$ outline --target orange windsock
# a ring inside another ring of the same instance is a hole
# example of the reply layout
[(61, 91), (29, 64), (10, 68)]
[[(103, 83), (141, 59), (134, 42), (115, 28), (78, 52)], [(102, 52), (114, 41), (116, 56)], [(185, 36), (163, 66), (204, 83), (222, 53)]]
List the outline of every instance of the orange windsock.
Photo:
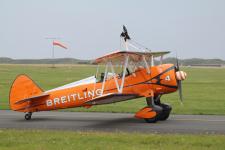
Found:
[(67, 47), (63, 44), (62, 43), (57, 41), (53, 41), (53, 45), (56, 46), (58, 46), (62, 48), (67, 49)]

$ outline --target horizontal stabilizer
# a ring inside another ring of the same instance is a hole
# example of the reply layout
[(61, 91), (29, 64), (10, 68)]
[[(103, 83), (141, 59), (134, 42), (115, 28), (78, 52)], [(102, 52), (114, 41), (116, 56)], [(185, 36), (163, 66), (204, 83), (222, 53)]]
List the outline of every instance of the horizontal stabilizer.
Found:
[(39, 95), (30, 97), (22, 100), (17, 101), (13, 104), (21, 104), (25, 102), (31, 101), (35, 101), (39, 99), (40, 98), (49, 96), (49, 94), (44, 94), (46, 93)]
[(110, 93), (111, 94), (106, 94), (95, 98), (91, 100), (86, 102), (85, 104), (93, 105), (97, 105), (106, 104), (113, 103), (121, 101), (124, 101), (130, 99), (140, 97), (136, 94), (128, 94)]

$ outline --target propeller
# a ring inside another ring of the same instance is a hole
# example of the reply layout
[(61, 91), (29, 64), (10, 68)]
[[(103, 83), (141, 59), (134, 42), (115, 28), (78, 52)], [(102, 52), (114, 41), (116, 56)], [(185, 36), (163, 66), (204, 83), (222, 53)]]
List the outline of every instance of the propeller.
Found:
[(120, 36), (124, 38), (125, 42), (126, 41), (131, 39), (129, 35), (128, 34), (127, 28), (123, 25), (123, 31)]
[[(183, 98), (182, 89), (182, 85), (181, 80), (179, 80), (177, 79), (178, 88), (179, 96), (181, 102), (183, 105)], [(179, 61), (177, 57), (176, 58), (176, 72), (180, 72), (179, 63)]]

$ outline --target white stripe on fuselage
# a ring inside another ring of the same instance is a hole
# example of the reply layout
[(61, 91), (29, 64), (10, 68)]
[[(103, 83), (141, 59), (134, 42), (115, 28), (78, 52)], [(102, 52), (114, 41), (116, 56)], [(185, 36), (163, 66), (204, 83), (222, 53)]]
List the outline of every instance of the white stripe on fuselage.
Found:
[(60, 90), (61, 90), (69, 88), (76, 87), (82, 85), (93, 83), (96, 83), (96, 79), (95, 76), (91, 76), (91, 77), (86, 78), (78, 81), (67, 84), (53, 89), (46, 91), (44, 92), (47, 93), (55, 91)]

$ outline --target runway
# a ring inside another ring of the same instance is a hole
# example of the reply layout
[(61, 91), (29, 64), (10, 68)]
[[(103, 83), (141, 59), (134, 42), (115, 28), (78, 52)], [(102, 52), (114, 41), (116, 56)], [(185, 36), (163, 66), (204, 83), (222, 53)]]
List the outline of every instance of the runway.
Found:
[(209, 115), (171, 115), (169, 119), (165, 121), (159, 121), (156, 123), (147, 123), (143, 120), (134, 118), (133, 114), (125, 113), (107, 113), (85, 112), (60, 112), (56, 111), (50, 112), (37, 112), (32, 115), (32, 120), (26, 121), (24, 118), (24, 113), (15, 112), (8, 110), (0, 110), (0, 128), (15, 129), (40, 129), (63, 130), (86, 131), (98, 131), (115, 132), (120, 131), (125, 132), (160, 133), (180, 133), (203, 134), (225, 134), (225, 116)]

